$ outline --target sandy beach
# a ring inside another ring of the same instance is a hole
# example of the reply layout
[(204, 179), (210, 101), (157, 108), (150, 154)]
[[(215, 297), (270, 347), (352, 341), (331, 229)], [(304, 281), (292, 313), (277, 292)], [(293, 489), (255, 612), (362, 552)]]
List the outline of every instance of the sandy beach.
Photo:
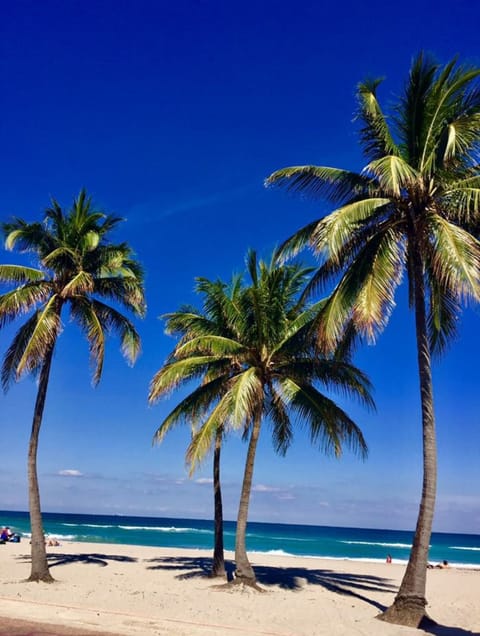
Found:
[[(229, 587), (206, 577), (210, 564), (210, 552), (198, 550), (179, 550), (121, 545), (65, 542), (48, 550), (54, 584), (26, 583), (30, 565), (29, 544), (25, 543), (0, 545), (1, 619), (19, 619), (65, 627), (75, 633), (90, 632), (134, 636), (162, 635), (183, 636), (222, 636), (227, 634), (251, 636), (378, 635), (398, 635), (419, 634), (418, 630), (385, 624), (375, 619), (377, 613), (391, 603), (404, 570), (404, 565), (334, 560), (295, 558), (251, 554), (263, 593), (237, 586)], [(429, 613), (440, 624), (432, 633), (456, 636), (480, 633), (480, 571), (450, 568), (445, 570), (428, 570)]]

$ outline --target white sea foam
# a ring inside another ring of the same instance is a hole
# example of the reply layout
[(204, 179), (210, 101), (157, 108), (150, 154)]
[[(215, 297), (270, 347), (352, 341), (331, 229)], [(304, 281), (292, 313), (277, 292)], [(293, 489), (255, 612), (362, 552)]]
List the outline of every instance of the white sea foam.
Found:
[(60, 524), (65, 526), (72, 527), (81, 527), (102, 528), (112, 528), (117, 527), (113, 525), (93, 524), (81, 524), (65, 523)]
[(341, 543), (349, 544), (354, 545), (365, 545), (376, 546), (396, 548), (410, 548), (413, 546), (410, 544), (398, 543), (378, 542), (354, 541), (341, 541)]
[(449, 549), (463, 550), (470, 551), (480, 551), (480, 547), (470, 547), (454, 546), (450, 546)]
[(284, 556), (293, 557), (298, 556), (280, 549), (271, 549), (273, 550), (261, 551), (249, 551), (250, 554), (263, 554), (275, 556)]
[(138, 526), (126, 526), (120, 525), (119, 528), (125, 530), (137, 531), (142, 530), (162, 532), (171, 533), (185, 533), (189, 532), (197, 534), (212, 534), (212, 531), (207, 529), (187, 528), (182, 528), (173, 526), (167, 527)]

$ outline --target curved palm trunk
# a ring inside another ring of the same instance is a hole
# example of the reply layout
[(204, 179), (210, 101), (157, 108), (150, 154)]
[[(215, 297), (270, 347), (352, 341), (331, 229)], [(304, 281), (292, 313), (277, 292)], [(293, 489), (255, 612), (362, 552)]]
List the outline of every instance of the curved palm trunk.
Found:
[(436, 496), (437, 464), (436, 438), (430, 351), (427, 331), (425, 301), (425, 292), (422, 261), (417, 247), (414, 259), (414, 281), (417, 352), (420, 384), (423, 439), (423, 482), (421, 499), (415, 534), (408, 564), (398, 593), (393, 604), (379, 618), (385, 621), (418, 628), (423, 619), (428, 618), (425, 611), (426, 602), (426, 579), (429, 547), (432, 529)]
[(261, 419), (259, 415), (255, 416), (254, 423), (249, 443), (244, 474), (237, 520), (235, 550), (235, 559), (236, 565), (235, 576), (237, 581), (253, 585), (255, 584), (256, 580), (255, 574), (247, 556), (246, 549), (246, 533), (250, 496), (253, 477), (255, 455), (260, 431)]
[(48, 563), (46, 555), (45, 540), (41, 513), (39, 488), (37, 472), (37, 455), (39, 436), (45, 402), (53, 351), (53, 346), (46, 356), (40, 374), (38, 391), (35, 405), (28, 454), (28, 470), (29, 504), (31, 531), (31, 574), (27, 581), (34, 581), (53, 582), (54, 580), (49, 571)]
[(223, 529), (223, 510), (221, 489), (220, 476), (220, 463), (221, 447), (223, 435), (223, 427), (218, 427), (216, 434), (213, 467), (214, 503), (214, 549), (213, 558), (212, 577), (225, 577), (226, 575), (224, 556)]

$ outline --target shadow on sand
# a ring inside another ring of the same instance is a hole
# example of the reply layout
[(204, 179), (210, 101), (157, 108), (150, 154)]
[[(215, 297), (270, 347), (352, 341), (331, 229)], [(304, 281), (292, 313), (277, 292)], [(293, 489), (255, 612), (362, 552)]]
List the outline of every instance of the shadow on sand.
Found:
[[(61, 553), (47, 553), (48, 564), (50, 568), (52, 567), (74, 563), (80, 563), (97, 565), (103, 567), (107, 566), (109, 561), (124, 562), (136, 562), (138, 559), (129, 556), (93, 553), (67, 554)], [(30, 554), (17, 557), (20, 560), (26, 562), (31, 562)]]
[(421, 629), (422, 629), (429, 634), (436, 636), (480, 636), (480, 632), (474, 632), (457, 627), (437, 624), (432, 625), (427, 625), (425, 626), (421, 625)]
[[(381, 612), (387, 607), (370, 598), (367, 592), (385, 592), (395, 594), (396, 588), (385, 578), (366, 575), (357, 575), (325, 569), (308, 569), (300, 567), (288, 567), (254, 566), (258, 584), (263, 585), (276, 585), (284, 589), (299, 591), (307, 583), (311, 585), (319, 585), (330, 591), (357, 598), (376, 607)], [(208, 576), (212, 566), (212, 558), (164, 557), (148, 560), (148, 569), (166, 569), (179, 571), (177, 578), (182, 579)], [(226, 562), (228, 581), (233, 579), (234, 565)]]

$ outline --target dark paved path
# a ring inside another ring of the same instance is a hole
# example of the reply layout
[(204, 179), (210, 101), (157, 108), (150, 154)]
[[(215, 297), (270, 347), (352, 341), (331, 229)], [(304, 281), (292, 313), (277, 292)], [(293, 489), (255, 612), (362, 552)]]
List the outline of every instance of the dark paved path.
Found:
[(51, 624), (4, 618), (0, 616), (0, 636), (120, 636), (111, 632), (101, 632)]

